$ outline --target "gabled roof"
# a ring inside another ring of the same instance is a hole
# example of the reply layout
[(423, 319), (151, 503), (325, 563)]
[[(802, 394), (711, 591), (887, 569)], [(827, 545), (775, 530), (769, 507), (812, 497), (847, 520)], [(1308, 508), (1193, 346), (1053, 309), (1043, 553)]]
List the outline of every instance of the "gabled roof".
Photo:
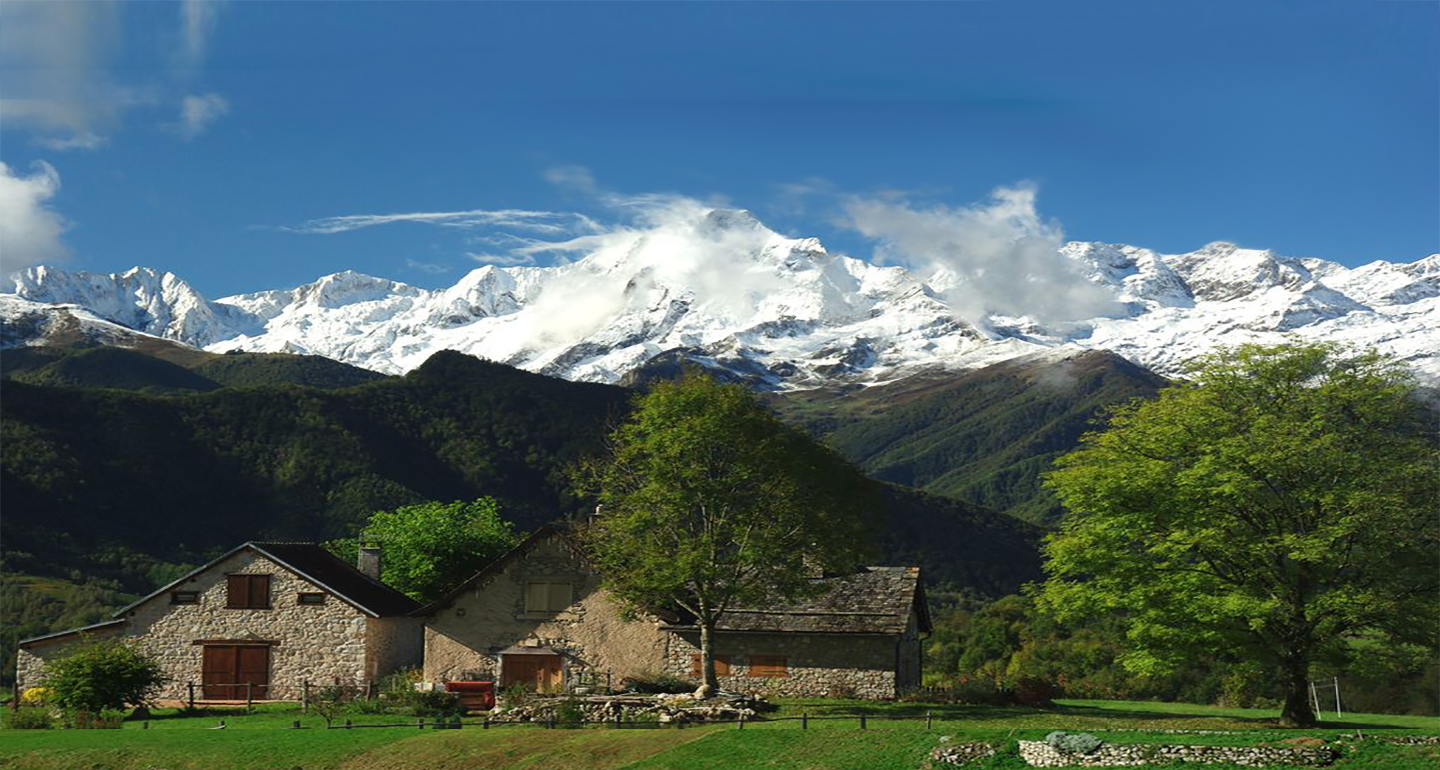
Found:
[[(478, 584), (502, 572), (510, 563), (541, 541), (550, 537), (558, 536), (570, 542), (566, 524), (560, 523), (552, 523), (543, 525), (524, 538), (514, 547), (444, 595), (430, 604), (414, 610), (409, 614), (416, 616), (428, 616), (447, 606), (463, 593), (474, 588)], [(577, 548), (577, 553), (583, 553)]]
[(206, 564), (115, 612), (114, 617), (120, 618), (139, 605), (180, 586), (194, 576), (204, 572), (243, 550), (252, 550), (286, 568), (370, 616), (383, 617), (407, 615), (419, 606), (418, 602), (390, 587), (365, 575), (318, 544), (298, 542), (262, 542), (250, 541), (234, 548)]
[[(863, 567), (855, 573), (817, 579), (823, 586), (822, 593), (812, 598), (765, 608), (732, 609), (722, 616), (717, 630), (737, 632), (769, 632), (901, 634), (907, 627), (912, 609), (918, 614), (919, 631), (927, 634), (931, 629), (931, 622), (918, 567), (874, 567)], [(557, 536), (573, 544), (566, 525), (552, 524), (539, 528), (509, 551), (433, 603), (414, 611), (413, 615), (430, 615), (447, 606), (457, 597), (505, 570), (512, 562), (542, 540)], [(678, 630), (694, 627), (668, 623), (665, 628)]]
[[(918, 630), (923, 633), (932, 630), (918, 567), (896, 567), (872, 566), (862, 568), (855, 573), (815, 579), (822, 585), (822, 593), (810, 598), (763, 608), (738, 608), (725, 611), (717, 625), (717, 630), (735, 632), (784, 632), (807, 633), (900, 634), (906, 630), (912, 609), (918, 613)], [(666, 626), (677, 630), (694, 626)]]

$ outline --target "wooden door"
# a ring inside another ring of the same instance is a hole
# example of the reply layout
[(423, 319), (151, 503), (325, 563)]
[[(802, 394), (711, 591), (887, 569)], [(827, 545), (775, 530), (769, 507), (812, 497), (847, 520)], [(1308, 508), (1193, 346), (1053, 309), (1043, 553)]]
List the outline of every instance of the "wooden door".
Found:
[(517, 682), (525, 682), (530, 684), (536, 692), (555, 692), (561, 688), (563, 675), (562, 661), (559, 655), (509, 654), (503, 656), (502, 677), (502, 686), (508, 686)]
[(236, 674), (238, 662), (237, 647), (228, 645), (206, 645), (203, 649), (202, 676), (202, 697), (207, 700), (234, 700), (234, 685), (237, 681)]
[(256, 645), (205, 645), (203, 649), (202, 672), (202, 697), (207, 700), (244, 700), (247, 696), (259, 700), (268, 698), (269, 672), (269, 647)]

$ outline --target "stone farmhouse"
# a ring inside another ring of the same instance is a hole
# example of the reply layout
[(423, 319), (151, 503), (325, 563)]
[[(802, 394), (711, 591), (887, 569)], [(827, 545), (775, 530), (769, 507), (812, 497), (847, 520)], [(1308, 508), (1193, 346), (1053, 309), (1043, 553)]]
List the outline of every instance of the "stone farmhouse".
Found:
[[(401, 668), (423, 665), (423, 680), (434, 685), (457, 681), (495, 681), (500, 688), (522, 681), (545, 693), (583, 686), (619, 686), (627, 676), (662, 673), (700, 681), (698, 630), (681, 616), (626, 618), (564, 525), (546, 527), (427, 608), (380, 582), (380, 551), (364, 547), (354, 568), (316, 544), (248, 542), (115, 613), (113, 620), (21, 641), (16, 684), (21, 690), (43, 683), (45, 665), (87, 639), (129, 639), (159, 660), (169, 682), (159, 698), (196, 698), (204, 700), (299, 700), (307, 684), (363, 686)], [(815, 599), (770, 607), (733, 609), (722, 618), (716, 633), (716, 668), (722, 689), (776, 695), (890, 698), (920, 684), (922, 636), (932, 629), (917, 567), (867, 567), (846, 575), (817, 577), (824, 589)]]
[(362, 548), (360, 560), (364, 573), (315, 544), (248, 542), (115, 613), (113, 619), (95, 625), (23, 640), (19, 644), (17, 683), (20, 690), (43, 682), (45, 662), (64, 655), (81, 639), (129, 638), (159, 661), (170, 681), (159, 698), (188, 698), (191, 683), (195, 683), (195, 697), (207, 700), (301, 699), (304, 684), (363, 686), (398, 668), (419, 665), (422, 651), (422, 618), (412, 616), (419, 603), (379, 582), (379, 550)]
[[(618, 686), (624, 677), (646, 673), (666, 673), (700, 680), (698, 630), (679, 617), (626, 619), (564, 527), (544, 527), (480, 573), (419, 613), (426, 616), (423, 679), (433, 683), (477, 680), (496, 681), (499, 687), (526, 681), (542, 692), (589, 684)], [(850, 695), (869, 698), (890, 698), (920, 684), (922, 636), (932, 629), (917, 567), (868, 567), (847, 575), (820, 578), (826, 590), (816, 598), (792, 604), (729, 611), (716, 630), (716, 663), (720, 686), (727, 690), (791, 696)]]

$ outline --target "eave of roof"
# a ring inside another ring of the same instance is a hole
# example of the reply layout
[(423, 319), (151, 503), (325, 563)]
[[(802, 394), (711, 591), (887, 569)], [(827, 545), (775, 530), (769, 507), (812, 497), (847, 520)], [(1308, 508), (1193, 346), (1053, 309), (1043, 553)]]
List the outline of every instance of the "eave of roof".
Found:
[(181, 585), (195, 576), (208, 570), (246, 548), (253, 550), (321, 588), (369, 616), (378, 618), (382, 615), (371, 608), (335, 589), (264, 548), (265, 544), (252, 541), (247, 542), (233, 548), (218, 557), (115, 612), (112, 617), (123, 618), (127, 613), (154, 598)]
[(119, 618), (85, 626), (41, 635), (20, 640), (16, 645), (22, 649), (31, 646), (36, 643), (59, 640), (64, 637), (124, 624), (126, 620)]

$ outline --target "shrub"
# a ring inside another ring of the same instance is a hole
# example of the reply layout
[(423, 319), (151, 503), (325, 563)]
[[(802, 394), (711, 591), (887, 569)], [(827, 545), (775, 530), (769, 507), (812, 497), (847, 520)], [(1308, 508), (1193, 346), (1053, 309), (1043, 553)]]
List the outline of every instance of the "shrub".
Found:
[(1020, 676), (1011, 681), (1008, 687), (1012, 701), (1019, 705), (1038, 707), (1046, 707), (1053, 706), (1054, 698), (1060, 697), (1060, 690), (1052, 680), (1033, 676)]
[(565, 698), (557, 703), (554, 712), (554, 717), (557, 725), (566, 728), (576, 728), (582, 726), (585, 720), (585, 716), (578, 701), (572, 698)]
[(441, 691), (420, 691), (412, 690), (407, 693), (395, 696), (395, 702), (401, 705), (416, 717), (435, 717), (439, 718), (463, 715), (465, 710), (461, 704), (459, 694)]
[(93, 711), (82, 709), (66, 709), (62, 711), (64, 724), (67, 728), (78, 729), (120, 729), (125, 716), (125, 710), (105, 708), (97, 711)]
[(12, 710), (4, 709), (3, 726), (8, 729), (49, 729), (53, 727), (54, 720), (49, 709), (44, 707), (28, 706)]
[(525, 705), (533, 694), (533, 687), (527, 682), (516, 682), (507, 686), (500, 691), (498, 698), (502, 707), (512, 709)]
[(41, 706), (49, 703), (51, 696), (51, 692), (48, 688), (41, 686), (26, 688), (20, 696), (20, 704), (27, 706)]
[(84, 645), (69, 655), (53, 662), (47, 668), (46, 686), (55, 704), (66, 710), (95, 714), (107, 709), (122, 709), (129, 705), (147, 705), (166, 680), (157, 662), (131, 646), (112, 639)]
[(627, 677), (622, 681), (622, 686), (626, 691), (649, 694), (667, 693), (674, 694), (694, 692), (698, 687), (697, 683), (683, 678), (667, 674), (647, 672)]
[(1059, 751), (1074, 754), (1089, 754), (1095, 751), (1103, 744), (1102, 740), (1092, 734), (1084, 733), (1068, 733), (1061, 731), (1056, 731), (1047, 735), (1044, 742)]
[(415, 691), (414, 685), (424, 680), (422, 670), (416, 667), (399, 670), (381, 679), (379, 689), (382, 694), (397, 695)]

